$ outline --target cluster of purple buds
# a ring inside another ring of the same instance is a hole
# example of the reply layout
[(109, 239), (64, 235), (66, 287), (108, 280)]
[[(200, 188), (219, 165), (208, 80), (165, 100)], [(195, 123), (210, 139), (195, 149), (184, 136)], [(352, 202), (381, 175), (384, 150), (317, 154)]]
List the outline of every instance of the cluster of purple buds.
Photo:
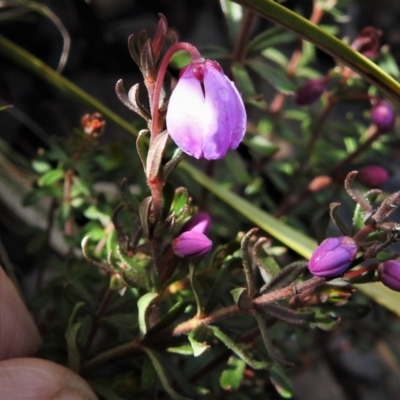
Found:
[(395, 113), (391, 105), (387, 101), (380, 99), (376, 99), (371, 110), (371, 120), (377, 127), (380, 132), (384, 133), (392, 130), (395, 122)]
[(338, 277), (348, 270), (355, 258), (358, 250), (357, 245), (351, 237), (342, 236), (335, 238), (328, 238), (323, 241), (312, 254), (308, 264), (308, 268), (312, 274), (319, 277), (332, 278)]
[(170, 136), (179, 148), (184, 152), (198, 159), (203, 157), (209, 160), (220, 159), (224, 157), (228, 150), (236, 149), (242, 140), (246, 130), (247, 116), (241, 96), (233, 83), (223, 72), (217, 61), (201, 59), (193, 61), (181, 71), (179, 80), (170, 97), (166, 119), (167, 130)]
[(389, 288), (395, 291), (400, 291), (400, 262), (396, 260), (390, 260), (383, 262), (379, 265), (378, 270), (378, 274), (382, 283)]
[(200, 212), (187, 221), (182, 228), (179, 235), (173, 240), (172, 247), (174, 254), (183, 258), (194, 258), (203, 256), (211, 250), (212, 246), (212, 242), (206, 235), (211, 223), (211, 218), (206, 212)]

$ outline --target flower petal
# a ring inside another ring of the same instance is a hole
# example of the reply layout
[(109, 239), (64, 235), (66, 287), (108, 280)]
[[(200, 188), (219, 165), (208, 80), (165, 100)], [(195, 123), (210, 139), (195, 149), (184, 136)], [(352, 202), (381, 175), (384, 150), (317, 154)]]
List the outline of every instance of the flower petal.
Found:
[(168, 111), (166, 118), (167, 129), (169, 134), (178, 147), (188, 154), (196, 158), (203, 157), (202, 141), (203, 133), (203, 120), (204, 96), (200, 82), (193, 76), (189, 68), (179, 80), (169, 100)]

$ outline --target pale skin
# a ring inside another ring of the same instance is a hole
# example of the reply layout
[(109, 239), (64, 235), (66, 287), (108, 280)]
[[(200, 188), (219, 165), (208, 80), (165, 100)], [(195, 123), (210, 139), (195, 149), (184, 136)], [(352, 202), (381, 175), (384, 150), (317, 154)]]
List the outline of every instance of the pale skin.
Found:
[(97, 397), (86, 382), (80, 377), (69, 369), (49, 361), (32, 357), (34, 352), (42, 342), (38, 329), (18, 293), (15, 287), (0, 266), (0, 400), (96, 400)]

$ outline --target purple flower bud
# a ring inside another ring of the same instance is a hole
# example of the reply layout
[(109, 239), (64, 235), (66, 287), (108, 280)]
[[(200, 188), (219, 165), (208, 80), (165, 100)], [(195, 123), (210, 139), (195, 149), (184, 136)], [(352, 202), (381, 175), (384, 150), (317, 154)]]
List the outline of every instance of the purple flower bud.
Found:
[(393, 260), (389, 260), (380, 264), (378, 268), (378, 272), (381, 282), (386, 286), (395, 291), (400, 291), (400, 262)]
[(236, 149), (242, 140), (246, 130), (247, 117), (242, 99), (233, 82), (228, 79), (217, 62), (210, 60), (205, 60), (201, 62), (193, 62), (183, 69), (178, 82), (170, 97), (166, 119), (166, 123), (169, 134), (176, 144), (186, 153), (198, 159), (203, 157), (210, 160), (223, 158), (229, 149)]
[(335, 238), (327, 238), (321, 243), (313, 253), (309, 261), (308, 268), (313, 275), (321, 277), (332, 278), (342, 275), (350, 266), (357, 254), (357, 246), (355, 242), (351, 237), (342, 236)]
[(361, 53), (366, 57), (370, 58), (374, 56), (379, 51), (380, 45), (380, 39), (382, 35), (382, 32), (374, 27), (369, 26), (364, 28), (363, 28), (358, 36), (351, 45), (351, 48)]
[(378, 165), (369, 165), (362, 168), (359, 172), (358, 176), (359, 180), (369, 186), (374, 187), (379, 187), (383, 185), (387, 181), (389, 177), (387, 170), (382, 167)]
[(200, 212), (191, 217), (182, 227), (181, 232), (190, 231), (198, 232), (201, 233), (206, 234), (211, 224), (211, 220), (210, 216), (206, 213), (204, 212)]
[(321, 79), (312, 79), (304, 82), (300, 87), (295, 94), (295, 100), (296, 104), (301, 105), (307, 105), (311, 104), (320, 98), (326, 88), (326, 77)]
[(187, 257), (191, 258), (203, 256), (212, 249), (212, 241), (206, 236), (202, 233), (194, 231), (187, 231), (182, 233), (178, 237), (173, 240), (172, 245), (173, 252), (179, 257)]
[(387, 101), (383, 100), (378, 100), (376, 104), (372, 107), (371, 112), (371, 118), (372, 122), (376, 125), (380, 132), (387, 132), (393, 129), (394, 124), (395, 120), (395, 114), (393, 109), (391, 105)]

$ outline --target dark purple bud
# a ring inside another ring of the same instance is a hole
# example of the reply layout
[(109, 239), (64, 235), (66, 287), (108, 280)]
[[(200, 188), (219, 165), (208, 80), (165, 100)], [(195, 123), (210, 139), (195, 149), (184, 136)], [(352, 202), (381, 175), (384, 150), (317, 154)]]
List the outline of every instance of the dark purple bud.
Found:
[(358, 36), (351, 45), (351, 48), (357, 51), (362, 54), (366, 57), (370, 58), (377, 54), (380, 48), (380, 39), (382, 35), (381, 31), (373, 27), (369, 26), (362, 29), (362, 30)]
[(395, 114), (393, 109), (391, 105), (387, 101), (379, 99), (373, 106), (371, 110), (371, 118), (372, 122), (376, 125), (380, 132), (387, 132), (392, 130), (395, 122)]
[(384, 168), (378, 165), (369, 165), (362, 168), (359, 172), (358, 177), (360, 181), (367, 185), (371, 187), (379, 187), (383, 185), (387, 181), (389, 177), (388, 171)]
[(308, 268), (313, 275), (321, 277), (332, 278), (340, 276), (348, 269), (355, 258), (358, 250), (355, 241), (350, 237), (342, 236), (335, 238), (328, 238), (323, 241), (312, 254), (308, 264)]
[(186, 257), (191, 258), (200, 257), (204, 255), (210, 251), (212, 247), (212, 241), (206, 236), (202, 233), (194, 231), (186, 231), (181, 234), (176, 238), (172, 241), (172, 247), (174, 254), (181, 258)]
[(380, 264), (378, 268), (378, 272), (381, 282), (386, 286), (391, 289), (395, 291), (400, 291), (400, 262), (393, 260), (389, 260)]
[(205, 234), (207, 233), (211, 224), (211, 219), (209, 215), (205, 212), (201, 212), (196, 214), (185, 223), (182, 227), (181, 232), (192, 231), (193, 231)]
[(326, 88), (326, 78), (322, 78), (320, 79), (312, 79), (304, 82), (296, 92), (294, 97), (296, 104), (301, 105), (308, 105), (313, 103), (321, 97), (324, 92)]
[(210, 60), (204, 60), (200, 62), (193, 62), (183, 69), (178, 82), (170, 97), (166, 118), (167, 130), (172, 139), (182, 151), (196, 158), (205, 158), (209, 160), (224, 158), (228, 150), (237, 149), (246, 131), (247, 117), (242, 98), (232, 81), (225, 75), (217, 62)]

